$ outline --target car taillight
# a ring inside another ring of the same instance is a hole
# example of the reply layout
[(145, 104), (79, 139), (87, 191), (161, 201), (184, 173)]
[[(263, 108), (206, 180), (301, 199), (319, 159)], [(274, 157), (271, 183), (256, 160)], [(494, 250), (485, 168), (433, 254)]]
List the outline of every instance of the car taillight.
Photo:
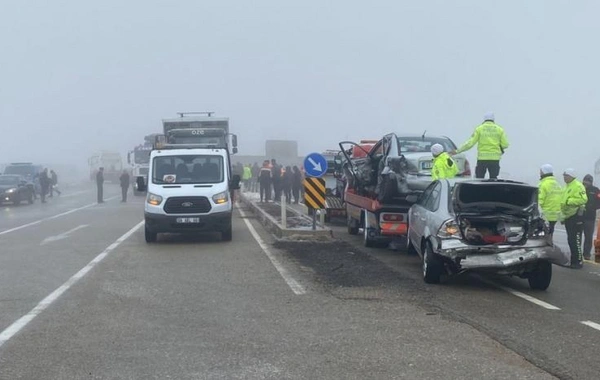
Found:
[(460, 238), (460, 232), (459, 227), (454, 220), (449, 220), (442, 224), (442, 225), (438, 231), (437, 236), (441, 238)]
[(404, 215), (402, 214), (395, 214), (385, 213), (381, 215), (381, 220), (385, 222), (400, 222), (404, 221)]
[(465, 159), (464, 170), (462, 174), (464, 176), (468, 176), (470, 177), (472, 175), (471, 170), (470, 164), (468, 160), (469, 159)]

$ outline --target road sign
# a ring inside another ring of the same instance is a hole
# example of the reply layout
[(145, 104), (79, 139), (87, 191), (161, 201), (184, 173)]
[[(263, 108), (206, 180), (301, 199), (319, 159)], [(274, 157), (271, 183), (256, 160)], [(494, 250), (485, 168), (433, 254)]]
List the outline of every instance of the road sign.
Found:
[(320, 177), (327, 172), (328, 166), (326, 158), (322, 155), (318, 153), (311, 153), (305, 158), (304, 162), (304, 166), (305, 174), (309, 177)]
[(325, 209), (326, 205), (325, 196), (326, 193), (325, 180), (321, 178), (308, 177), (304, 179), (305, 200), (305, 204), (308, 208), (317, 209)]

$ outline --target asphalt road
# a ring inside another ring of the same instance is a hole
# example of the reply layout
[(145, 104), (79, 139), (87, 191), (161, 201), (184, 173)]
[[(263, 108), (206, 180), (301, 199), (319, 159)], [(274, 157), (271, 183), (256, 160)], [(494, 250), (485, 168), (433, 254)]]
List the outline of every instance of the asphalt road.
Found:
[[(471, 300), (471, 313), (491, 318), (487, 307), (504, 304), (519, 308), (510, 314), (533, 317), (528, 322), (538, 330), (549, 328), (538, 318), (555, 319), (558, 312), (547, 317), (538, 307), (492, 288), (456, 285), (424, 290), (421, 283), (368, 254), (349, 243), (276, 243), (242, 208), (235, 213), (233, 242), (221, 242), (218, 235), (183, 236), (163, 235), (156, 244), (147, 245), (142, 237), (142, 198), (134, 198), (124, 205), (114, 198), (118, 188), (107, 188), (108, 203), (95, 205), (93, 189), (80, 189), (44, 204), (0, 208), (0, 379), (242, 379), (489, 378), (547, 379), (553, 377), (465, 321), (420, 301), (422, 296), (435, 300), (439, 290), (466, 304), (472, 292), (482, 295)], [(402, 270), (410, 274), (415, 268), (410, 265)], [(581, 325), (581, 334), (593, 334)], [(403, 256), (391, 252), (390, 257), (397, 259)], [(375, 255), (388, 255), (384, 249)]]

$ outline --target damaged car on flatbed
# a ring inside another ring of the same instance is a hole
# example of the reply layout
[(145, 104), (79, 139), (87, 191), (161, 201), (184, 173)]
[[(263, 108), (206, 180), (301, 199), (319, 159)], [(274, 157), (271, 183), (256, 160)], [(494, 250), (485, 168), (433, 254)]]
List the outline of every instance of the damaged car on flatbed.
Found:
[(442, 275), (451, 275), (469, 271), (474, 272), (516, 276), (527, 279), (532, 289), (545, 290), (550, 284), (552, 276), (552, 264), (565, 265), (565, 257), (562, 251), (553, 244), (547, 225), (541, 217), (537, 203), (537, 188), (521, 182), (502, 180), (476, 180), (445, 179), (432, 182), (425, 190), (409, 211), (408, 249), (421, 255), (424, 281), (428, 283), (439, 283)]

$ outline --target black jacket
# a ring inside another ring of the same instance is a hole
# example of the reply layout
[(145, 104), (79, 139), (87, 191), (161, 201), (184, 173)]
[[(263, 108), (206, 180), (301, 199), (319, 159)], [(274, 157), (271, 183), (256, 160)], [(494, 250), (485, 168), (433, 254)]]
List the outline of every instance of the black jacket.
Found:
[(128, 187), (130, 184), (130, 177), (128, 173), (122, 173), (120, 177), (120, 184), (122, 188), (128, 188)]
[(588, 200), (587, 200), (585, 212), (583, 217), (587, 220), (596, 220), (596, 210), (600, 209), (600, 189), (594, 186), (592, 186), (586, 189)]
[(96, 181), (97, 185), (102, 185), (104, 181), (104, 179), (103, 172), (99, 171), (98, 172), (96, 175)]

